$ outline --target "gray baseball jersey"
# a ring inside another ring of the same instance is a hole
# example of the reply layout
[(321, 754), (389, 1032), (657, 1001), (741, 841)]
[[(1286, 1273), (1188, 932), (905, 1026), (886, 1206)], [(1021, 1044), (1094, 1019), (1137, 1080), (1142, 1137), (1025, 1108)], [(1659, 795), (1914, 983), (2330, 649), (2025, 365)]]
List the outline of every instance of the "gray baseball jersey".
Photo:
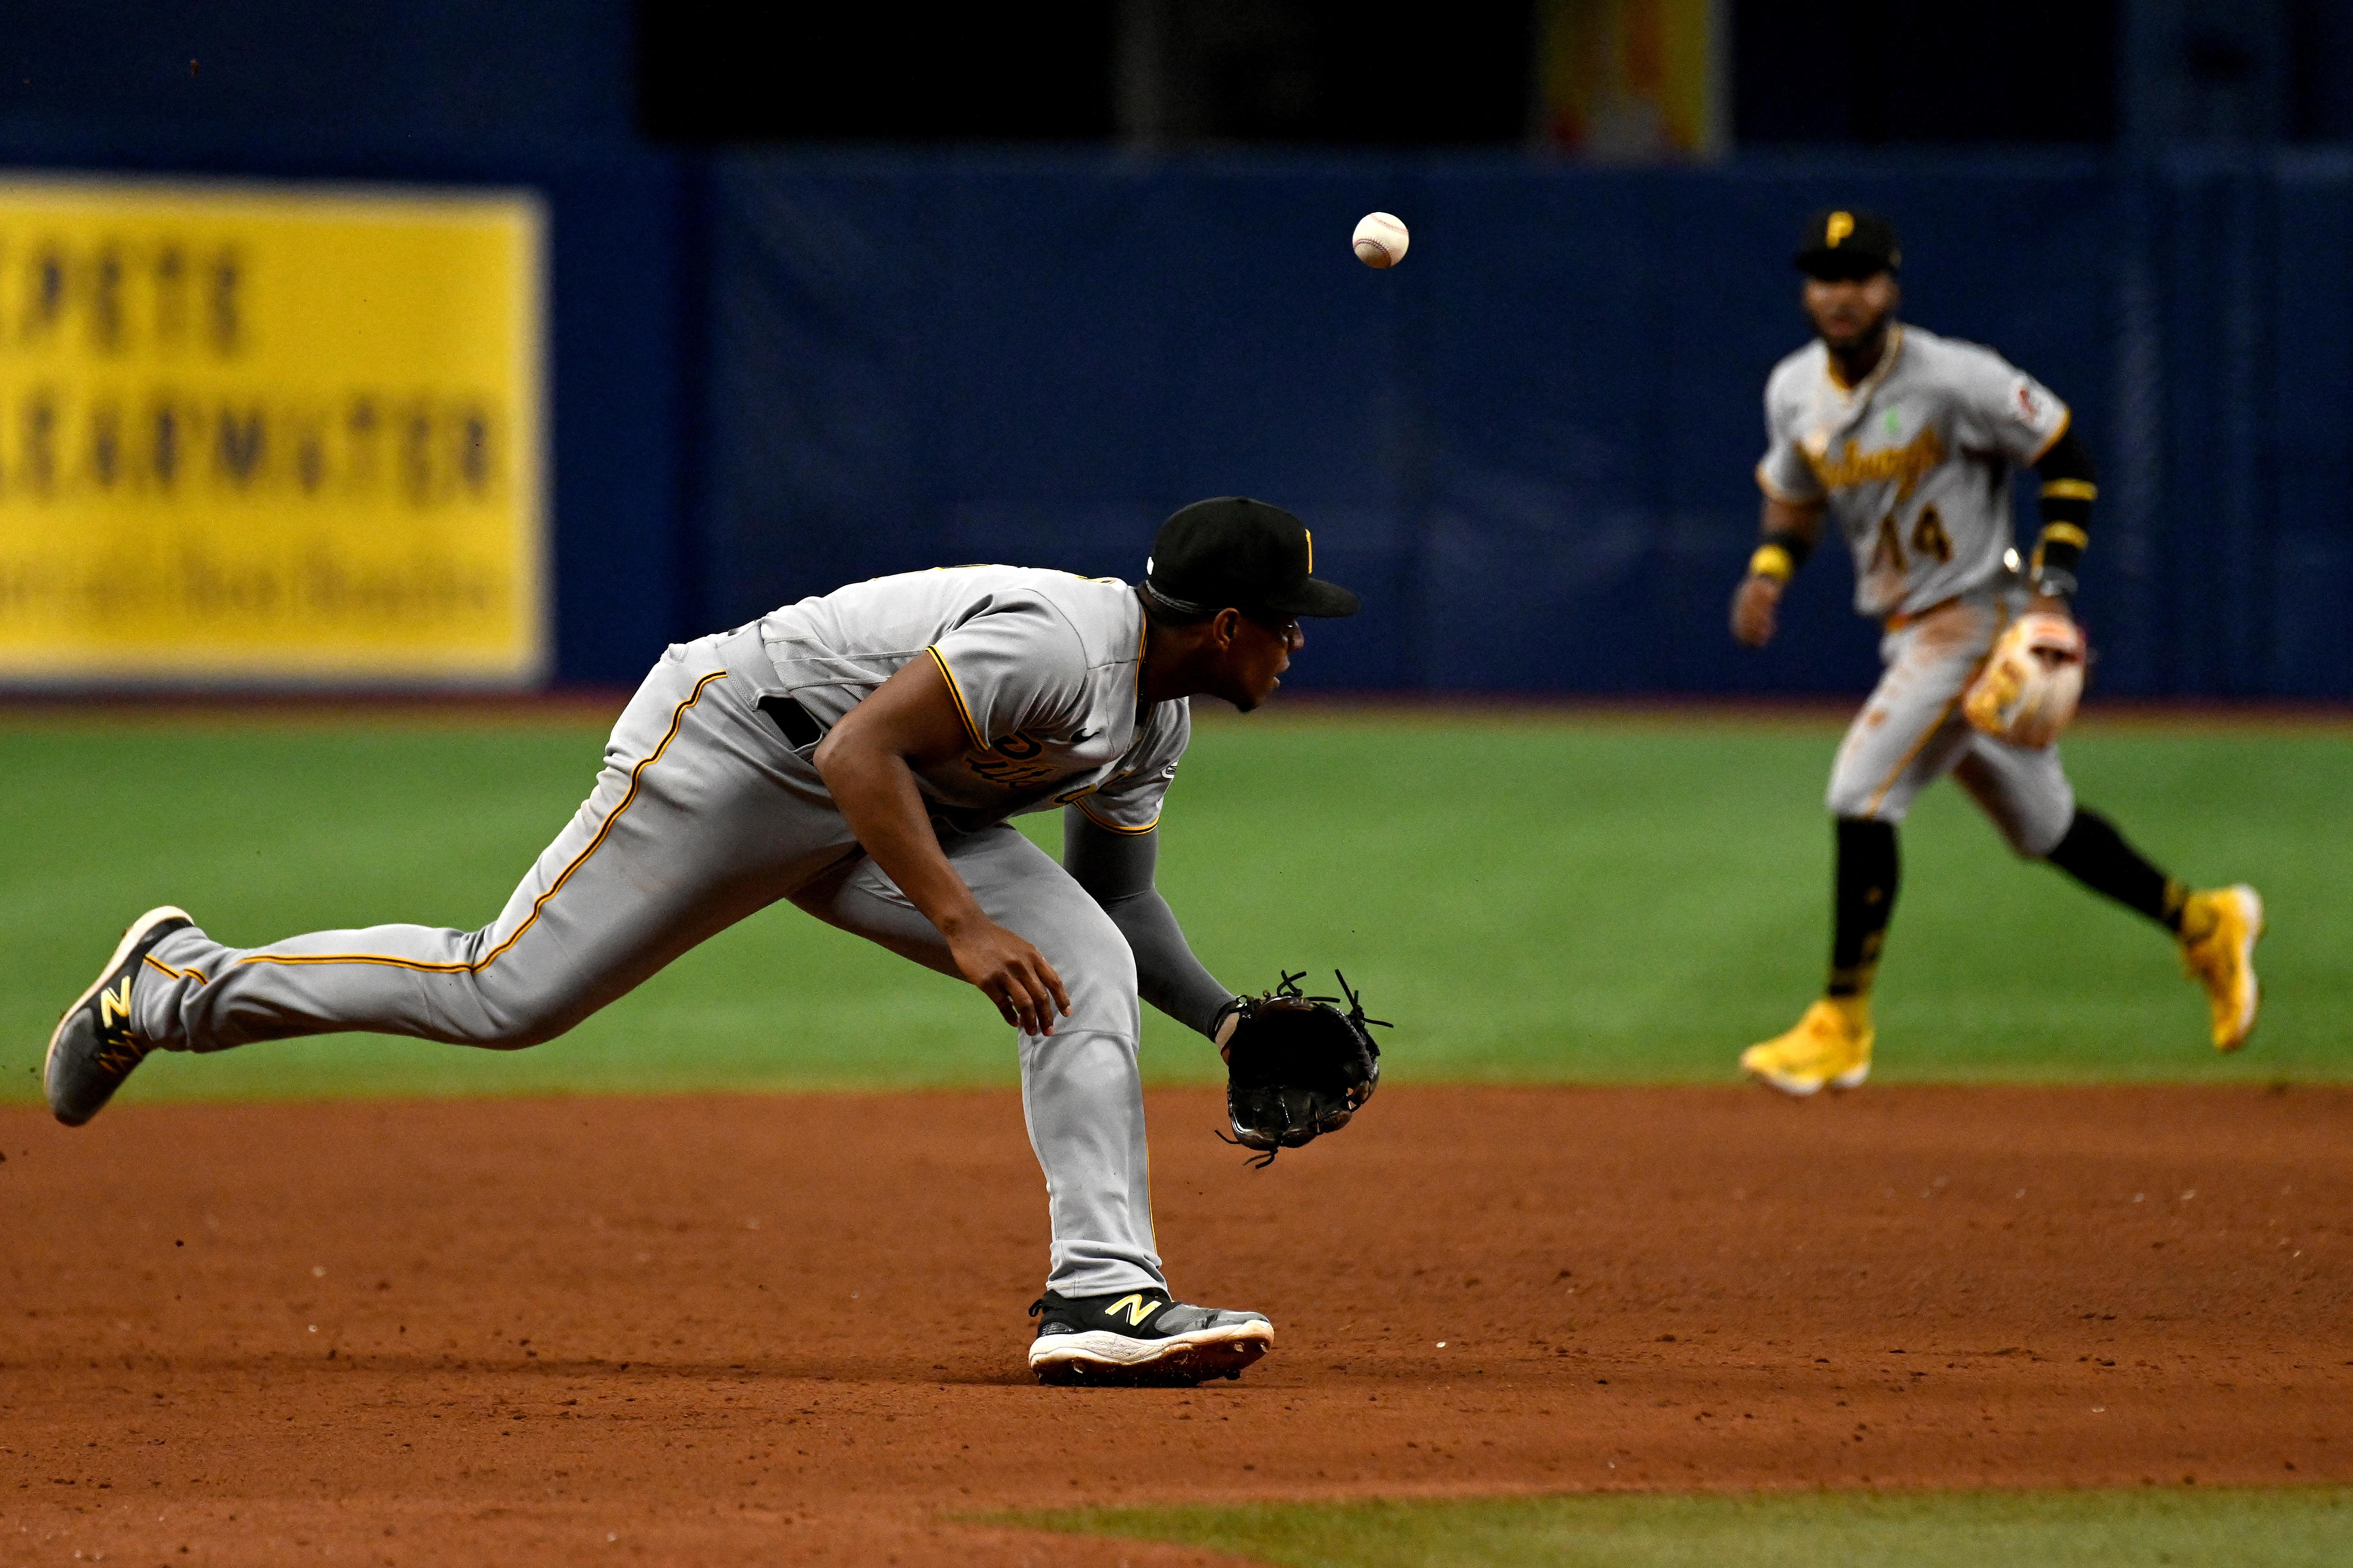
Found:
[(1179, 700), (1142, 708), (1137, 694), (1145, 622), (1136, 590), (1123, 582), (1030, 568), (976, 565), (878, 578), (785, 606), (761, 622), (761, 635), (786, 690), (828, 727), (911, 659), (929, 657), (944, 675), (973, 745), (964, 756), (918, 774), (937, 817), (962, 832), (1052, 805), (1075, 803), (1100, 826), (1134, 834), (1151, 830), (1190, 734), (1189, 704)]
[(2054, 395), (1988, 348), (1899, 324), (1877, 368), (1858, 385), (1845, 386), (1820, 340), (1781, 360), (1768, 379), (1765, 401), (1769, 447), (1756, 473), (1767, 496), (1790, 502), (1825, 501), (1855, 557), (1857, 611), (1874, 617), (1912, 613), (1993, 584), (2006, 574), (2005, 555), (2015, 544), (2009, 478), (2013, 466), (2031, 465), (2065, 432), (2071, 412)]
[(1877, 368), (1858, 385), (1843, 385), (1820, 340), (1780, 362), (1766, 387), (1768, 450), (1757, 469), (1760, 486), (1775, 500), (1825, 502), (1854, 552), (1857, 610), (1890, 620), (1881, 648), (1883, 675), (1848, 731), (1834, 763), (1826, 804), (1835, 816), (1901, 822), (1922, 788), (1952, 772), (2021, 855), (2042, 856), (2057, 844), (2073, 816), (2074, 800), (2056, 749), (2029, 750), (1977, 733), (1957, 712), (1962, 694), (2022, 596), (2004, 559), (2014, 540), (2009, 478), (2013, 466), (2032, 463), (2064, 432), (2071, 416), (2064, 403), (1988, 348), (1898, 325)]
[(794, 605), (738, 631), (674, 647), (649, 676), (612, 732), (596, 787), (489, 925), (471, 931), (401, 924), (322, 931), (240, 949), (195, 926), (174, 931), (147, 956), (131, 997), (135, 1028), (160, 1047), (204, 1052), (264, 1040), (360, 1029), (503, 1048), (555, 1037), (715, 932), (781, 899), (944, 973), (957, 973), (944, 940), (861, 849), (809, 760), (763, 709), (787, 693), (827, 726), (911, 658), (936, 658), (970, 730), (971, 752), (922, 776), (948, 858), (990, 918), (1034, 942), (1061, 976), (1073, 1006), (1050, 1037), (1020, 1037), (1024, 1110), (1047, 1185), (1053, 1239), (1049, 1287), (1074, 1298), (1166, 1284), (1153, 1237), (1138, 1051), (1141, 1026), (1136, 949), (1083, 886), (1002, 819), (1060, 799), (1110, 829), (1148, 832), (1189, 733), (1189, 707), (1176, 700), (1139, 711), (1137, 685), (1145, 622), (1133, 588), (1049, 572), (985, 566), (881, 579)]

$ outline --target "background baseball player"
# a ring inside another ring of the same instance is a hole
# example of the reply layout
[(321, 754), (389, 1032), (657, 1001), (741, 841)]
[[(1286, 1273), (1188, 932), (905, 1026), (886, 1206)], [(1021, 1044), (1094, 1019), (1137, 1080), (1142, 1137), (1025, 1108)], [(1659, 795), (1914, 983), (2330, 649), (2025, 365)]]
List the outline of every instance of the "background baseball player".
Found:
[[(212, 1052), (251, 1042), (357, 1029), (508, 1049), (551, 1040), (719, 931), (780, 899), (979, 988), (1018, 1029), (1024, 1109), (1050, 1201), (1052, 1258), (1030, 1364), (1050, 1381), (1183, 1378), (1239, 1371), (1271, 1343), (1264, 1316), (1176, 1303), (1155, 1250), (1138, 1063), (1139, 998), (1224, 1044), (1252, 1009), (1198, 963), (1153, 880), (1161, 802), (1190, 736), (1188, 696), (1216, 695), (1248, 711), (1267, 699), (1303, 641), (1297, 616), (1353, 615), (1356, 595), (1311, 576), (1313, 542), (1296, 517), (1265, 503), (1231, 497), (1186, 507), (1160, 530), (1143, 584), (987, 565), (886, 577), (786, 606), (745, 627), (670, 647), (618, 720), (596, 790), (489, 926), (471, 931), (388, 924), (234, 949), (167, 906), (142, 916), (50, 1040), (45, 1087), (60, 1121), (86, 1122), (151, 1049)], [(1065, 863), (1058, 865), (1006, 821), (1060, 803), (1065, 809)]]
[[(2081, 663), (2081, 640), (2068, 615), (2096, 490), (2093, 462), (2063, 402), (1990, 350), (1898, 323), (1897, 237), (1883, 217), (1845, 210), (1820, 212), (1808, 224), (1798, 257), (1805, 309), (1819, 339), (1781, 361), (1765, 392), (1768, 448), (1756, 473), (1764, 493), (1762, 539), (1731, 606), (1734, 635), (1755, 647), (1771, 638), (1779, 594), (1816, 543), (1827, 510), (1854, 554), (1857, 612), (1884, 621), (1883, 676), (1845, 736), (1827, 798), (1835, 823), (1834, 931), (1828, 989), (1790, 1032), (1745, 1051), (1741, 1065), (1753, 1078), (1796, 1095), (1862, 1083), (1873, 1047), (1869, 993), (1898, 887), (1897, 826), (1925, 785), (1952, 772), (2021, 856), (2042, 858), (2175, 933), (2189, 970), (2209, 991), (2214, 1046), (2234, 1050), (2253, 1027), (2259, 994), (2251, 958), (2264, 916), (2252, 888), (2191, 891), (2150, 864), (2104, 817), (2077, 806), (2055, 745), (2021, 745), (1973, 729), (1961, 711), (1964, 695), (2008, 624), (2028, 611), (2048, 635), (2042, 657)], [(2010, 477), (2021, 466), (2041, 474), (2042, 528), (2023, 583), (2013, 542)]]

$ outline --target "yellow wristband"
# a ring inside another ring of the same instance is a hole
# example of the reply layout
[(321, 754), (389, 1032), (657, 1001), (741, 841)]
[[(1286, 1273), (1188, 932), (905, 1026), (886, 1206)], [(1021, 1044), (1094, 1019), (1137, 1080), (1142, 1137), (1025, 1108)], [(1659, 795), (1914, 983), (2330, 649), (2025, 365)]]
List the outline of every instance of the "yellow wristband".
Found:
[(1751, 575), (1767, 577), (1780, 583), (1787, 583), (1794, 575), (1794, 565), (1786, 548), (1778, 543), (1767, 543), (1758, 547), (1749, 559), (1748, 571)]

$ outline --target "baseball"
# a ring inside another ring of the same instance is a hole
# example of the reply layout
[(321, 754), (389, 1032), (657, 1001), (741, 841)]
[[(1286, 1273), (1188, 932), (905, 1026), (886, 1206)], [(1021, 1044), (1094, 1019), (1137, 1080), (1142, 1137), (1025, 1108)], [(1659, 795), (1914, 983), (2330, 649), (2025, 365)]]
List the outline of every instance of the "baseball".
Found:
[(1409, 247), (1409, 236), (1405, 225), (1394, 216), (1384, 212), (1374, 212), (1364, 216), (1356, 226), (1352, 238), (1352, 247), (1356, 257), (1367, 266), (1376, 268), (1391, 268), (1404, 259)]

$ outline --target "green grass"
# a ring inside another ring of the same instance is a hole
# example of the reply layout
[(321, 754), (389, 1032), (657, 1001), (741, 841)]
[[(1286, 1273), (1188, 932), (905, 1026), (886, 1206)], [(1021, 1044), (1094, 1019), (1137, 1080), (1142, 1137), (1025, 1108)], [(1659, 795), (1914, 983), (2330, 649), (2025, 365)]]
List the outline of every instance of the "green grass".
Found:
[(2028, 1568), (2117, 1568), (2176, 1564), (2220, 1568), (2333, 1568), (2353, 1559), (2353, 1489), (2260, 1490), (1699, 1496), (1597, 1495), (1530, 1499), (1081, 1510), (999, 1521), (1062, 1531), (1183, 1543), (1292, 1568), (1981, 1568), (1991, 1563)]
[[(1205, 961), (1237, 987), (1263, 988), (1281, 966), (1344, 969), (1398, 1029), (1387, 1040), (1393, 1079), (1725, 1081), (1738, 1047), (1787, 1026), (1820, 981), (1830, 840), (1819, 803), (1837, 726), (1822, 721), (1421, 715), (1258, 718), (1204, 723), (1164, 820), (1163, 883)], [(46, 1033), (131, 915), (158, 900), (182, 903), (223, 941), (250, 945), (299, 931), (401, 920), (470, 927), (485, 922), (591, 784), (602, 732), (575, 725), (109, 723), (89, 719), (0, 727), (0, 934), (10, 960), (0, 990), (0, 1096), (30, 1100)], [(2220, 1059), (2203, 1043), (2203, 1006), (2159, 932), (2040, 867), (2015, 862), (1955, 788), (1932, 790), (1905, 830), (1905, 886), (1880, 986), (1880, 1073), (1885, 1079), (2315, 1079), (2353, 1077), (2352, 736), (2342, 730), (2092, 729), (2068, 743), (2077, 788), (2154, 856), (2192, 881), (2253, 880), (2271, 905), (2265, 1022), (2246, 1054)], [(512, 1055), (355, 1036), (151, 1062), (127, 1093), (134, 1098), (1010, 1083), (1010, 1037), (970, 992), (785, 908), (730, 931), (557, 1043)], [(1213, 1079), (1216, 1060), (1198, 1039), (1147, 1012), (1147, 1068), (1160, 1081)], [(1029, 818), (1050, 847), (1059, 826)]]

